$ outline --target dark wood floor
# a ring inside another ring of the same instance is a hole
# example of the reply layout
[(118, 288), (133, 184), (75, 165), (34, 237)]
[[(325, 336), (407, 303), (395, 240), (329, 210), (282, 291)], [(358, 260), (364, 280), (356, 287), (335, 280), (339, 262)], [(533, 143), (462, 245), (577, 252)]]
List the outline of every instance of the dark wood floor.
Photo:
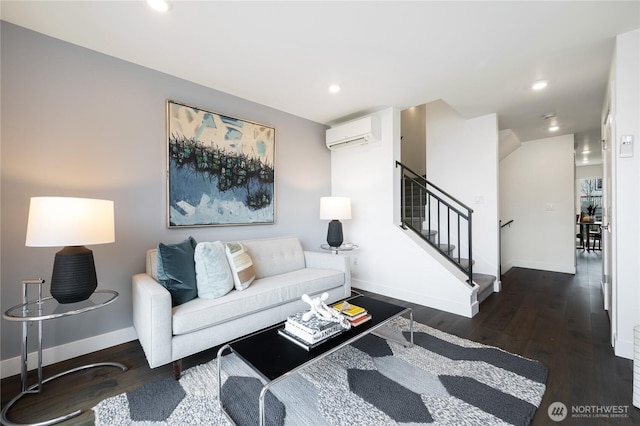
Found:
[[(632, 361), (615, 357), (609, 342), (609, 320), (604, 308), (600, 286), (601, 252), (580, 252), (577, 275), (555, 273), (525, 269), (513, 269), (502, 277), (503, 286), (501, 293), (495, 293), (482, 303), (480, 313), (471, 319), (400, 301), (394, 302), (412, 307), (417, 321), (458, 336), (501, 348), (543, 362), (549, 370), (546, 393), (534, 420), (533, 425), (554, 425), (547, 414), (547, 409), (552, 402), (562, 402), (571, 410), (571, 406), (628, 406), (629, 418), (607, 419), (577, 419), (569, 417), (560, 424), (595, 425), (609, 425), (640, 424), (640, 411), (632, 405)], [(91, 408), (104, 398), (134, 389), (144, 384), (172, 374), (171, 365), (153, 369), (148, 367), (138, 341), (128, 343), (46, 367), (44, 373), (46, 377), (79, 365), (105, 361), (122, 362), (130, 368), (124, 373), (114, 368), (89, 369), (46, 384), (43, 394), (26, 396), (12, 408), (9, 417), (12, 421), (33, 422), (78, 409), (86, 410), (80, 417), (66, 422), (65, 425), (85, 425), (94, 423)], [(1, 381), (2, 406), (19, 392), (20, 382), (18, 375)], [(184, 369), (215, 358), (216, 348), (184, 360)], [(390, 301), (395, 299), (372, 295)]]

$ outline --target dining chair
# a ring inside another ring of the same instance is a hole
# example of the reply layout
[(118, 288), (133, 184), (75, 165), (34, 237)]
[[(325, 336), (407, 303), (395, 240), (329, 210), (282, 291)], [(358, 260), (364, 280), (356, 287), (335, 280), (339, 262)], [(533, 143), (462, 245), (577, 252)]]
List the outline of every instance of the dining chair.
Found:
[(580, 249), (585, 249), (584, 239), (584, 235), (582, 227), (579, 222), (580, 222), (580, 215), (576, 213), (576, 223), (578, 231), (577, 230), (576, 237), (577, 241), (578, 239), (579, 245), (575, 248)]
[(597, 250), (601, 250), (602, 230), (601, 232), (600, 226), (597, 226), (597, 230), (592, 230), (590, 225), (589, 229), (590, 228), (588, 232), (588, 238), (587, 245), (592, 238), (593, 240), (593, 245), (591, 246), (592, 250), (596, 250), (596, 242), (598, 243), (598, 247)]

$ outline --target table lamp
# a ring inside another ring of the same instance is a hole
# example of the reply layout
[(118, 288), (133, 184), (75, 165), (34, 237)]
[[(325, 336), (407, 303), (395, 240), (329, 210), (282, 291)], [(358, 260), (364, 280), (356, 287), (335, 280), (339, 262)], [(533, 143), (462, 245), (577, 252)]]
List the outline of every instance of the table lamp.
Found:
[(55, 256), (51, 284), (51, 295), (60, 303), (74, 303), (88, 299), (98, 286), (93, 254), (85, 245), (111, 243), (115, 241), (114, 220), (114, 201), (93, 199), (65, 197), (32, 197), (30, 203), (26, 240), (26, 247), (51, 247), (64, 246)]
[(350, 198), (346, 197), (321, 197), (320, 204), (320, 219), (326, 220), (330, 220), (328, 227), (327, 238), (327, 242), (330, 247), (340, 247), (343, 242), (342, 224), (339, 220), (351, 219), (351, 207)]

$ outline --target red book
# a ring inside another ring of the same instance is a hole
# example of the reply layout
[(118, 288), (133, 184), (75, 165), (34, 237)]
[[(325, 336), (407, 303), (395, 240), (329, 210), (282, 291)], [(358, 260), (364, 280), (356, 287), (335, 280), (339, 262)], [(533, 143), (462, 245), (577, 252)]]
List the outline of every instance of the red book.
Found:
[(371, 319), (371, 315), (370, 314), (366, 314), (368, 315), (362, 316), (354, 320), (349, 319), (349, 321), (353, 327), (356, 327), (361, 324)]

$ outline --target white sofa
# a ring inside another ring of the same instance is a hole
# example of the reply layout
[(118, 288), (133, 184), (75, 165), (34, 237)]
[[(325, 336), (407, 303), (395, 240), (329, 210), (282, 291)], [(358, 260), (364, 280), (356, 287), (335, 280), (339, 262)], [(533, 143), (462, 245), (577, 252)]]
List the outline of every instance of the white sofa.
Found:
[(299, 299), (304, 293), (314, 296), (325, 292), (329, 294), (328, 302), (334, 302), (349, 297), (351, 290), (349, 257), (344, 256), (303, 250), (296, 236), (270, 239), (241, 240), (253, 262), (256, 278), (248, 288), (241, 291), (233, 290), (224, 296), (214, 299), (196, 298), (183, 304), (173, 307), (170, 292), (157, 281), (157, 249), (148, 250), (146, 258), (146, 272), (134, 275), (132, 279), (133, 305), (133, 323), (149, 364), (153, 368), (174, 362), (174, 374), (179, 378), (182, 358), (230, 341), (285, 320), (287, 316), (304, 309), (307, 305)]

